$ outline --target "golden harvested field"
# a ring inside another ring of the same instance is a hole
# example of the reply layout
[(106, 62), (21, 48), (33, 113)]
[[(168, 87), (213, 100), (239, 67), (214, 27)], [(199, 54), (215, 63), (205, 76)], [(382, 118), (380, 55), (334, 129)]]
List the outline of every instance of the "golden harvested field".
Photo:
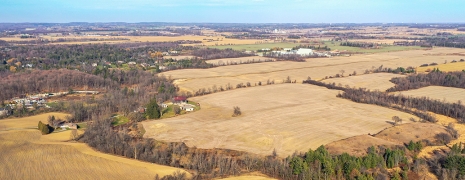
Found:
[(389, 80), (395, 77), (404, 77), (404, 75), (388, 73), (375, 73), (371, 74), (366, 74), (354, 76), (350, 76), (341, 78), (336, 78), (323, 80), (323, 82), (328, 83), (335, 83), (336, 85), (340, 84), (343, 86), (349, 85), (351, 87), (362, 88), (366, 88), (371, 90), (375, 90), (384, 91), (395, 85), (395, 84), (390, 82)]
[[(397, 126), (394, 126), (383, 131), (374, 136), (377, 138), (392, 142), (398, 144), (408, 144), (411, 140), (415, 142), (422, 140), (428, 140), (431, 142), (435, 142), (436, 140), (434, 136), (441, 133), (447, 133), (445, 127), (439, 124), (433, 123), (422, 123), (416, 122), (418, 123), (409, 123)], [(404, 123), (410, 121), (407, 119), (402, 120)]]
[(70, 114), (61, 113), (57, 113), (55, 112), (53, 113), (47, 113), (34, 116), (27, 117), (21, 118), (15, 118), (1, 119), (0, 122), (0, 131), (3, 130), (25, 129), (37, 129), (38, 124), (39, 120), (46, 124), (48, 123), (48, 117), (52, 115), (53, 115), (57, 118), (66, 119), (64, 118)]
[(457, 103), (458, 101), (462, 101), (462, 105), (465, 101), (465, 89), (449, 87), (435, 86), (427, 86), (429, 87), (425, 87), (418, 89), (411, 90), (407, 91), (397, 92), (403, 95), (417, 97), (421, 97), (425, 96), (428, 97), (432, 99), (444, 100), (447, 102), (453, 103)]
[(217, 59), (211, 60), (207, 60), (206, 62), (211, 64), (218, 65), (224, 65), (230, 63), (237, 63), (250, 61), (254, 60), (255, 61), (259, 61), (259, 60), (264, 62), (266, 60), (273, 60), (275, 59), (259, 56), (250, 56), (250, 57), (232, 58)]
[[(424, 72), (433, 70), (435, 68), (439, 68), (440, 71), (444, 71), (448, 72), (453, 71), (460, 71), (465, 70), (465, 62), (462, 62), (450, 63), (451, 60), (449, 60), (447, 64), (445, 64), (437, 63), (440, 65), (432, 66), (422, 67), (418, 67), (417, 70), (419, 72)], [(463, 59), (465, 59), (465, 57), (460, 58)], [(454, 59), (458, 61), (460, 60), (458, 59)]]
[(415, 142), (423, 140), (427, 140), (434, 143), (437, 140), (433, 137), (440, 133), (447, 133), (444, 126), (439, 124), (431, 123), (422, 123), (418, 122), (414, 123), (405, 123), (409, 121), (405, 119), (404, 124), (390, 127), (384, 130), (373, 136), (368, 135), (364, 135), (356, 136), (341, 140), (329, 143), (326, 147), (330, 153), (334, 154), (338, 154), (347, 153), (351, 155), (360, 156), (366, 155), (369, 147), (376, 146), (383, 146), (386, 148), (394, 148), (397, 146), (404, 146), (404, 144), (408, 144), (411, 140)]
[(374, 137), (370, 135), (360, 135), (358, 136), (350, 137), (346, 139), (341, 140), (330, 143), (325, 146), (328, 151), (332, 154), (336, 154), (339, 155), (345, 153), (347, 153), (354, 156), (363, 156), (367, 154), (367, 149), (370, 147), (375, 146), (373, 147), (383, 146), (387, 148), (392, 148), (398, 146), (402, 146), (403, 144), (396, 143), (378, 138)]
[(233, 66), (225, 66), (207, 69), (185, 69), (165, 72), (161, 73), (167, 77), (170, 76), (175, 79), (184, 79), (177, 84), (183, 89), (191, 91), (196, 91), (201, 88), (210, 88), (214, 85), (219, 86), (224, 86), (229, 83), (233, 86), (239, 83), (244, 83), (249, 82), (254, 84), (260, 81), (265, 82), (269, 79), (277, 82), (281, 82), (289, 76), (293, 80), (297, 80), (297, 82), (301, 82), (309, 76), (313, 79), (320, 79), (326, 76), (333, 76), (343, 70), (348, 74), (355, 71), (359, 74), (363, 73), (366, 69), (378, 68), (379, 66), (395, 68), (412, 66), (417, 68), (420, 64), (435, 62), (443, 62), (446, 60), (460, 59), (461, 56), (453, 55), (432, 56), (428, 54), (443, 53), (458, 53), (465, 52), (465, 49), (441, 48), (435, 48), (431, 50), (418, 50), (394, 52), (370, 54), (366, 55), (355, 55), (348, 57), (317, 58), (313, 59), (307, 59), (307, 62), (275, 62), (237, 65)]
[[(337, 98), (336, 94), (340, 91), (329, 90), (325, 88), (306, 84), (278, 84), (267, 86), (246, 88), (207, 95), (189, 99), (201, 104), (202, 110), (173, 118), (161, 120), (146, 121), (142, 123), (146, 131), (145, 137), (166, 141), (181, 141), (190, 146), (195, 146), (199, 148), (222, 148), (246, 151), (263, 155), (269, 155), (276, 148), (278, 155), (283, 157), (291, 154), (295, 151), (306, 151), (310, 148), (314, 149), (322, 145), (335, 141), (358, 135), (378, 132), (390, 126), (391, 117), (396, 115), (404, 119), (409, 119), (412, 115), (373, 105), (359, 104), (343, 99)], [(242, 112), (241, 116), (232, 118), (233, 106), (239, 106)]]
[[(126, 179), (129, 177), (136, 179), (153, 179), (157, 173), (161, 177), (171, 174), (178, 170), (185, 171), (181, 169), (149, 163), (139, 161), (102, 153), (94, 150), (85, 144), (72, 142), (68, 142), (71, 130), (42, 136), (38, 130), (30, 129), (28, 123), (47, 120), (48, 114), (44, 114), (37, 116), (0, 121), (0, 125), (8, 125), (14, 128), (27, 128), (20, 130), (10, 130), (4, 131), (0, 130), (0, 150), (1, 148), (0, 158), (2, 162), (0, 165), (0, 179)], [(14, 121), (18, 123), (16, 126), (12, 126), (10, 121)]]
[(441, 115), (436, 114), (436, 117), (438, 120), (437, 124), (439, 124), (443, 126), (448, 126), (451, 122), (454, 126), (454, 129), (458, 131), (460, 137), (456, 139), (451, 141), (447, 146), (429, 146), (424, 148), (418, 155), (418, 157), (430, 157), (436, 149), (437, 150), (444, 149), (449, 150), (449, 149), (452, 145), (465, 142), (465, 124), (458, 123), (456, 119)]

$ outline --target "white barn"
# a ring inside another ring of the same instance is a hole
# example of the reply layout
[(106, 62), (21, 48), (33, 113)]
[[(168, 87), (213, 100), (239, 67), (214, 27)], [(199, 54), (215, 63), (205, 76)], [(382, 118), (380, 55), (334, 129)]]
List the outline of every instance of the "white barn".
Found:
[(296, 53), (297, 54), (303, 56), (309, 56), (313, 55), (313, 51), (314, 50), (305, 48), (301, 48), (297, 50)]

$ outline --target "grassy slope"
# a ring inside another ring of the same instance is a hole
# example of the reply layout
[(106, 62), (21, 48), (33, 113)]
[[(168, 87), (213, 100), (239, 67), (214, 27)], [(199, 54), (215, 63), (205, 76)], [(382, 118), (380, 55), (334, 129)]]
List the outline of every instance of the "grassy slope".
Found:
[[(136, 179), (153, 179), (157, 173), (161, 176), (171, 174), (177, 170), (184, 170), (176, 168), (138, 161), (117, 156), (102, 153), (94, 150), (85, 144), (81, 143), (65, 142), (70, 139), (71, 130), (42, 136), (39, 131), (30, 128), (37, 125), (38, 121), (46, 121), (49, 114), (53, 114), (56, 116), (65, 116), (68, 114), (56, 113), (48, 113), (46, 114), (23, 118), (0, 120), (0, 126), (7, 127), (10, 129), (0, 129), (0, 149), (2, 149), (2, 153), (0, 153), (0, 159), (4, 160), (0, 165), (0, 179), (86, 179), (126, 179), (129, 177)], [(84, 133), (80, 130), (79, 133)]]

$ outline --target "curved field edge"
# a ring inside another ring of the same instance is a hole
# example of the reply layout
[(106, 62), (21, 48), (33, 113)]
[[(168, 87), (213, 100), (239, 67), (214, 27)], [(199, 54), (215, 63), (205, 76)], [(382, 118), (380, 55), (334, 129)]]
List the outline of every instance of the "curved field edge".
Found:
[[(0, 125), (13, 121), (18, 123), (17, 129), (13, 130), (0, 131), (0, 146), (2, 159), (9, 161), (0, 165), (0, 179), (29, 179), (39, 177), (47, 179), (53, 178), (60, 174), (66, 174), (73, 171), (74, 176), (59, 176), (63, 179), (93, 179), (97, 178), (108, 179), (127, 179), (127, 177), (132, 177), (138, 179), (153, 179), (157, 174), (161, 177), (172, 174), (177, 171), (189, 173), (181, 169), (167, 166), (144, 162), (99, 152), (93, 149), (86, 144), (71, 142), (64, 142), (69, 140), (70, 136), (70, 131), (66, 131), (42, 136), (38, 130), (30, 129), (27, 125), (24, 130), (21, 126), (22, 121), (29, 123), (35, 120), (35, 125), (40, 120), (44, 122), (50, 113), (23, 118), (0, 120)], [(27, 169), (18, 167), (28, 167)]]
[[(146, 121), (142, 123), (146, 131), (144, 137), (153, 138), (158, 140), (176, 142), (184, 142), (189, 146), (194, 146), (205, 149), (220, 148), (251, 152), (262, 155), (270, 155), (275, 148), (279, 156), (284, 157), (298, 151), (306, 151), (334, 141), (362, 134), (374, 134), (392, 125), (390, 124), (392, 116), (398, 116), (404, 119), (417, 118), (409, 114), (379, 106), (357, 103), (336, 97), (337, 91), (311, 85), (295, 84), (279, 84), (275, 85), (240, 89), (191, 98), (192, 100), (201, 104), (202, 110), (177, 117), (161, 120)], [(232, 117), (233, 106), (239, 106), (242, 112), (242, 116)]]

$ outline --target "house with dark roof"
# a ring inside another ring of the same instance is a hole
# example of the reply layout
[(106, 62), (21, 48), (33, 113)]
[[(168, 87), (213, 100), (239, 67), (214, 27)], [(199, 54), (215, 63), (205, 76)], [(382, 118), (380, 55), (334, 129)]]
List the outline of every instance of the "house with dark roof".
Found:
[(188, 103), (187, 98), (184, 96), (177, 96), (173, 98), (173, 104), (184, 104)]

